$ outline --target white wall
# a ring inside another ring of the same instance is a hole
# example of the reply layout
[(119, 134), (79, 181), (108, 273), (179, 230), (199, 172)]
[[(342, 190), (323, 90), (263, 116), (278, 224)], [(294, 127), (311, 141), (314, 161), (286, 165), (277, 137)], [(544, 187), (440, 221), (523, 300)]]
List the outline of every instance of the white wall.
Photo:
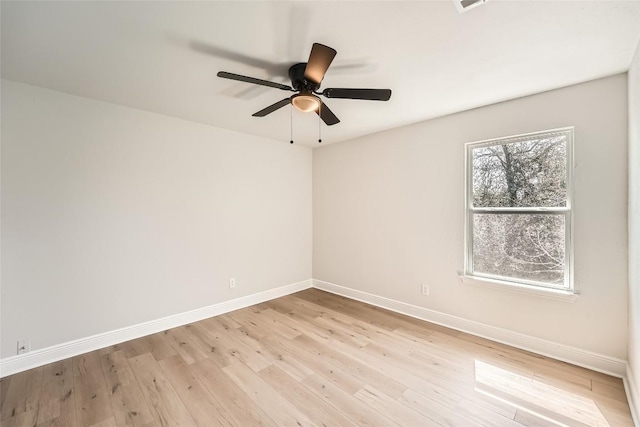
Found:
[[(317, 279), (528, 335), (625, 360), (627, 347), (627, 75), (615, 76), (432, 120), (358, 139), (315, 149), (313, 160), (313, 277)], [(457, 274), (463, 269), (464, 142), (555, 128), (575, 125), (575, 284), (582, 296), (572, 303), (461, 284)], [(420, 296), (420, 283), (430, 284), (431, 296)]]
[[(636, 388), (640, 383), (640, 44), (637, 49), (628, 74), (629, 114), (629, 207), (628, 215), (629, 233), (629, 350), (628, 359), (631, 370), (631, 382)], [(634, 392), (636, 398), (640, 397), (637, 388)], [(640, 405), (640, 401), (636, 401), (635, 405)]]
[[(312, 151), (307, 148), (232, 132), (169, 117), (68, 95), (4, 80), (2, 84), (1, 245), (2, 254), (1, 357), (15, 355), (18, 338), (31, 338), (33, 350), (155, 319), (311, 278), (311, 183)], [(237, 278), (237, 287), (229, 290), (229, 277)]]

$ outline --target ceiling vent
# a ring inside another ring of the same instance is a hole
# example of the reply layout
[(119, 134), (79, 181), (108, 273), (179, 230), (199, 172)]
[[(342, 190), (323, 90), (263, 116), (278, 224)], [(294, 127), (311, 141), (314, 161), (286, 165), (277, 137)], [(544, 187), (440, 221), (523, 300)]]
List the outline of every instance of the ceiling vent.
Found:
[(488, 0), (453, 0), (453, 2), (460, 13), (464, 12), (475, 7), (480, 5), (486, 2)]

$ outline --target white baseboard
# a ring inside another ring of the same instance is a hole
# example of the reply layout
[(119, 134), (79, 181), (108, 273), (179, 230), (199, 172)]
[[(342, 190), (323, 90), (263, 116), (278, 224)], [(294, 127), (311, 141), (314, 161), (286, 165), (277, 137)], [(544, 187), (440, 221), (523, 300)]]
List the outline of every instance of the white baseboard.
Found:
[(6, 358), (0, 360), (0, 378), (57, 361), (109, 346), (191, 323), (246, 307), (310, 288), (312, 284), (312, 279), (261, 292), (170, 316), (96, 335)]
[(635, 426), (640, 425), (640, 396), (638, 388), (634, 378), (632, 370), (627, 362), (626, 374), (623, 380), (624, 385), (626, 394), (633, 420)]
[(394, 300), (327, 282), (313, 279), (313, 287), (322, 290), (413, 317), (518, 348), (614, 376), (624, 378), (627, 371), (627, 365), (626, 361), (573, 347), (485, 324), (402, 302)]

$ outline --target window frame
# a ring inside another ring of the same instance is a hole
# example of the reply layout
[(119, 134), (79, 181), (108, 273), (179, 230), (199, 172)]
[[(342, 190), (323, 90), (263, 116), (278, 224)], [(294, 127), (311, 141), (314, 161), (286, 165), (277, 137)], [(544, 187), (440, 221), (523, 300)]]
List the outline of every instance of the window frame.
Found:
[[(465, 207), (464, 276), (471, 279), (519, 288), (524, 287), (543, 291), (575, 293), (573, 263), (574, 258), (573, 235), (573, 209), (574, 145), (575, 131), (574, 126), (566, 127), (465, 143)], [(490, 208), (473, 206), (473, 152), (475, 148), (501, 145), (534, 139), (553, 134), (566, 134), (566, 207), (500, 207)], [(531, 280), (474, 272), (473, 267), (473, 220), (476, 213), (487, 214), (542, 214), (563, 215), (565, 220), (565, 259), (563, 284), (559, 285)]]

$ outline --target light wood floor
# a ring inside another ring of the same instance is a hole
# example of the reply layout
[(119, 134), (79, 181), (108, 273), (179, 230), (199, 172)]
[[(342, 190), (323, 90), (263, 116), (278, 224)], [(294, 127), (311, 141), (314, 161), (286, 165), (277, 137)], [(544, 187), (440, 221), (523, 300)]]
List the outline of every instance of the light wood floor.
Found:
[(1, 382), (1, 426), (209, 426), (227, 425), (318, 426), (394, 425), (409, 426), (453, 425), (458, 426), (632, 426), (631, 416), (621, 380), (360, 303), (312, 289), (231, 313), (114, 346), (4, 378)]

